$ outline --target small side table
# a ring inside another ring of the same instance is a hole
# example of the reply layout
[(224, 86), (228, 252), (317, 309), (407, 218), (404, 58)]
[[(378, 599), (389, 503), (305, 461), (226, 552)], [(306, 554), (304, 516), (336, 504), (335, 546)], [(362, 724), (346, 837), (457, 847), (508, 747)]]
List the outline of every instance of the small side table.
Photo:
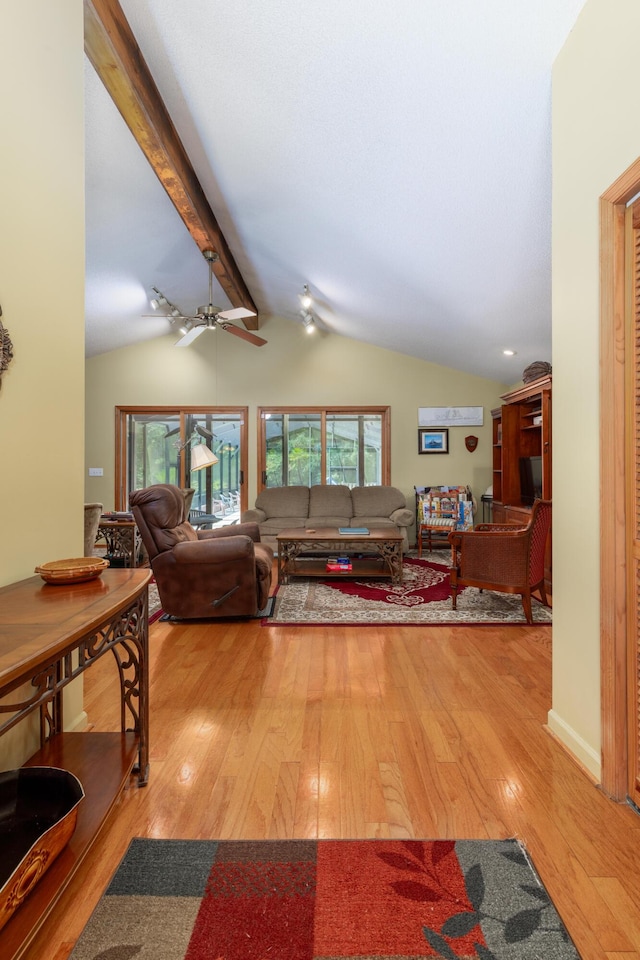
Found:
[(108, 558), (116, 560), (116, 565), (128, 567), (137, 567), (142, 545), (141, 537), (135, 522), (131, 520), (109, 519), (101, 519), (98, 527), (97, 540), (102, 539), (106, 541)]

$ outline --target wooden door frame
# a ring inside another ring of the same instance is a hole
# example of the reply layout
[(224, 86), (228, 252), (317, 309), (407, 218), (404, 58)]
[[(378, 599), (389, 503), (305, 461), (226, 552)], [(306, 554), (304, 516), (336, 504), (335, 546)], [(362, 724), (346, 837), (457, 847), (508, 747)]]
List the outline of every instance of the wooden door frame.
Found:
[(626, 416), (620, 417), (620, 411), (625, 411), (627, 365), (625, 259), (626, 255), (625, 222), (626, 204), (640, 191), (640, 157), (600, 197), (600, 581), (601, 701), (601, 784), (604, 791), (615, 800), (624, 800), (628, 792), (628, 652), (627, 617), (628, 583), (618, 572), (627, 568), (627, 500), (625, 466)]

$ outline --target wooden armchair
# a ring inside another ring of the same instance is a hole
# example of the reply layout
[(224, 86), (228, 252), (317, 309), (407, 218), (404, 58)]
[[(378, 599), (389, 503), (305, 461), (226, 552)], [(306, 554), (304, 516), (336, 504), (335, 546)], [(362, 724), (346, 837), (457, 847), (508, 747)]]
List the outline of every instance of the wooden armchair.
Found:
[(481, 524), (471, 531), (451, 532), (448, 537), (452, 547), (452, 563), (450, 574), (453, 609), (456, 609), (457, 593), (460, 587), (468, 586), (521, 595), (527, 623), (533, 623), (531, 601), (531, 592), (538, 590), (543, 603), (547, 603), (544, 581), (544, 564), (545, 548), (551, 522), (551, 501), (535, 500), (530, 521), (526, 527), (498, 524)]

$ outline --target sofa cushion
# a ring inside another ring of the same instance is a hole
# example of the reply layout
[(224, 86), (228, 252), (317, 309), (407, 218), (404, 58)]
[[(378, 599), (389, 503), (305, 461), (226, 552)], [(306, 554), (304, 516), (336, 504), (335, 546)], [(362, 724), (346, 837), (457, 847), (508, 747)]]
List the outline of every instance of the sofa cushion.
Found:
[(360, 515), (351, 519), (349, 526), (354, 527), (366, 527), (371, 529), (380, 528), (392, 528), (397, 529), (397, 525), (392, 521), (390, 520), (388, 516), (384, 517), (372, 515)]
[(353, 515), (353, 507), (350, 487), (344, 485), (317, 485), (310, 487), (309, 506), (309, 517), (315, 520), (326, 517), (324, 526), (333, 526), (335, 518), (340, 518), (340, 522), (348, 526), (348, 521)]
[(284, 529), (308, 527), (308, 519), (305, 515), (304, 517), (275, 517), (266, 520), (260, 524), (260, 535), (263, 540), (265, 536), (274, 537)]
[(305, 486), (289, 486), (287, 487), (276, 487), (263, 489), (257, 496), (255, 506), (263, 511), (267, 518), (298, 518), (297, 522), (284, 524), (284, 526), (301, 526), (300, 518), (307, 518), (309, 513), (309, 488)]
[(319, 529), (333, 527), (348, 527), (351, 523), (351, 517), (335, 515), (336, 516), (323, 516), (309, 517), (305, 522), (305, 526), (310, 528)]
[(398, 488), (387, 486), (369, 486), (367, 487), (354, 487), (351, 491), (353, 506), (353, 516), (360, 519), (377, 517), (384, 518), (388, 521), (391, 514), (395, 509), (406, 508), (406, 498)]

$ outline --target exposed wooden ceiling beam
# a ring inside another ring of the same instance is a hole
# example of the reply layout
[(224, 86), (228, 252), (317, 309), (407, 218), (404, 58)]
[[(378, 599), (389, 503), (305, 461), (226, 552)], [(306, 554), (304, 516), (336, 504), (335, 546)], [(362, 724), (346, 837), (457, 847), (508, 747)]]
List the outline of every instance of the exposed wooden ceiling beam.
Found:
[[(124, 14), (117, 0), (84, 0), (84, 36), (85, 52), (200, 250), (213, 249), (219, 256), (213, 267), (214, 274), (234, 307), (242, 306), (257, 313), (257, 309), (219, 226)], [(248, 329), (259, 329), (258, 316), (243, 321)]]

